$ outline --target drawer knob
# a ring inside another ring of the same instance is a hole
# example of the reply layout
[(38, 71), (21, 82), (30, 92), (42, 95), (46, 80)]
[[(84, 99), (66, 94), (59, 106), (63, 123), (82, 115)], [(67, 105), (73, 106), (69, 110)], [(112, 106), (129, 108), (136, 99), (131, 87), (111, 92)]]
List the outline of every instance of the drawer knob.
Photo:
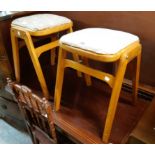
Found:
[(1, 105), (2, 108), (6, 110), (7, 108), (7, 106), (5, 105)]

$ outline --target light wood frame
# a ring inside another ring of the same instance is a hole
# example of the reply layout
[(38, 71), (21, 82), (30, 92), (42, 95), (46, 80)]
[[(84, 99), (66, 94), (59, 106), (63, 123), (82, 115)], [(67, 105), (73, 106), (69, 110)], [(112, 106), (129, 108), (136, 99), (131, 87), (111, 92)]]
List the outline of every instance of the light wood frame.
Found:
[[(113, 55), (107, 55), (97, 54), (93, 52), (69, 46), (69, 45), (64, 44), (60, 43), (59, 53), (58, 64), (56, 82), (54, 99), (55, 111), (57, 111), (60, 109), (60, 105), (62, 90), (63, 81), (64, 75), (64, 71), (66, 67), (69, 67), (74, 69), (101, 80), (105, 82), (112, 88), (112, 92), (108, 110), (105, 124), (102, 139), (104, 143), (108, 143), (116, 110), (120, 93), (127, 65), (130, 61), (134, 62), (133, 64), (132, 62), (133, 68), (133, 79), (132, 78), (133, 86), (133, 103), (135, 103), (137, 98), (138, 87), (139, 79), (140, 68), (141, 54), (141, 45), (138, 41), (131, 44), (117, 53)], [(71, 52), (72, 54), (76, 53), (84, 58), (88, 58), (99, 61), (108, 63), (111, 62), (117, 62), (118, 64), (117, 69), (115, 75), (113, 75), (94, 69), (87, 66), (83, 64), (81, 64), (72, 60), (66, 59), (66, 54), (67, 52)]]
[[(55, 33), (60, 33), (58, 32), (66, 30), (68, 34), (69, 33), (73, 31), (72, 30), (73, 23), (71, 22), (69, 23), (54, 27), (55, 28), (49, 28), (44, 30), (36, 31), (32, 31), (28, 29), (19, 26), (13, 25), (11, 27), (11, 39), (12, 43), (13, 59), (14, 63), (15, 75), (17, 82), (20, 82), (20, 68), (19, 51), (18, 38), (20, 38), (24, 40), (28, 49), (31, 59), (37, 75), (42, 90), (44, 95), (48, 100), (50, 96), (49, 93), (46, 83), (41, 67), (39, 60), (40, 55), (45, 52), (49, 50), (51, 50), (51, 65), (54, 65), (55, 63), (55, 48), (59, 46), (59, 38), (55, 37), (51, 39), (53, 40), (51, 42), (36, 48), (34, 46), (33, 39), (32, 41), (32, 36), (38, 37), (41, 36), (51, 35)], [(73, 54), (73, 59), (78, 62), (79, 60), (79, 58), (77, 54)], [(83, 75), (78, 71), (77, 70), (77, 75), (80, 77)], [(89, 77), (86, 78), (89, 79)]]

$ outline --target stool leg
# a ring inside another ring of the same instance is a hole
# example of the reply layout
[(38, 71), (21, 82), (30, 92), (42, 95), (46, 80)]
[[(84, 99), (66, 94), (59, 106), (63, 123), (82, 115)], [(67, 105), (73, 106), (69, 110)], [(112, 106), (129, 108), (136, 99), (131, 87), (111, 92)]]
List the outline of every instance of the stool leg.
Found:
[(64, 65), (64, 61), (66, 54), (66, 53), (60, 46), (59, 50), (58, 63), (57, 69), (56, 84), (55, 89), (54, 100), (55, 110), (58, 111), (60, 107), (60, 103), (61, 99), (62, 89), (64, 74), (65, 67)]
[[(79, 62), (80, 60), (78, 55), (76, 54), (72, 54), (73, 58), (74, 61)], [(77, 70), (77, 75), (78, 77), (82, 77), (82, 73), (78, 71)], [(73, 30), (70, 26), (70, 29), (68, 31), (69, 33), (73, 32)]]
[(136, 104), (138, 93), (139, 78), (140, 70), (141, 55), (141, 50), (140, 52), (135, 59), (136, 60), (132, 60), (134, 61), (133, 64), (133, 76), (132, 80), (133, 90), (133, 104)]
[(110, 101), (107, 115), (104, 129), (103, 136), (102, 138), (103, 142), (108, 143), (108, 142), (110, 135), (111, 131), (114, 118), (117, 106), (120, 93), (123, 81), (124, 75), (126, 70), (127, 62), (127, 61), (123, 59), (121, 60), (120, 60), (118, 68), (115, 79), (114, 85), (112, 91), (112, 93)]
[(115, 63), (114, 61), (113, 68), (113, 73), (115, 77), (117, 72), (118, 67), (118, 63), (119, 63), (117, 60)]
[(11, 31), (11, 37), (12, 47), (13, 59), (14, 65), (15, 75), (17, 82), (20, 82), (20, 69), (19, 54), (18, 39), (15, 35), (12, 29)]
[[(80, 60), (78, 55), (76, 54), (71, 55), (73, 56), (73, 60), (77, 62), (81, 61)], [(77, 75), (78, 77), (82, 77), (82, 73), (78, 71), (77, 70)]]
[[(56, 52), (56, 48), (52, 48), (54, 49), (51, 49), (51, 65), (54, 66), (55, 64)], [(52, 37), (51, 41), (56, 41), (58, 39), (57, 36), (53, 36), (55, 37)]]
[(56, 53), (54, 52), (56, 52), (56, 48), (52, 49), (51, 50), (51, 65), (54, 66), (55, 64)]
[[(92, 82), (91, 81), (91, 77), (89, 75), (85, 74), (84, 75), (86, 83), (87, 86), (91, 86)], [(79, 62), (79, 60), (80, 60), (78, 55), (77, 54), (73, 54), (73, 57), (74, 61)], [(83, 59), (83, 63), (88, 66), (89, 66), (87, 58), (81, 58)], [(82, 73), (78, 71), (77, 72), (78, 77), (82, 77)], [(72, 28), (70, 28), (69, 31), (70, 33), (73, 32)]]
[[(84, 74), (84, 76), (86, 83), (87, 86), (91, 86), (92, 84), (91, 78), (88, 74)], [(83, 63), (84, 64), (87, 66), (89, 66), (88, 59), (84, 57), (82, 57)]]
[(42, 89), (44, 95), (48, 100), (49, 98), (49, 94), (45, 80), (41, 67), (40, 63), (39, 62), (38, 58), (36, 54), (32, 40), (29, 34), (27, 34), (25, 38), (24, 38), (29, 51), (30, 56), (35, 69), (36, 73)]

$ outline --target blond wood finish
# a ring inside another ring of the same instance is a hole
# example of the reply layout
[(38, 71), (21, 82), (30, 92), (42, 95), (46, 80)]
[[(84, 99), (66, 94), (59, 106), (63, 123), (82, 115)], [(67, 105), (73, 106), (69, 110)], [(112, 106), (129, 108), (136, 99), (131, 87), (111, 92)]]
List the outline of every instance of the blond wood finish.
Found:
[(62, 51), (62, 48), (59, 48), (58, 64), (57, 70), (56, 81), (55, 91), (54, 98), (54, 103), (55, 109), (57, 112), (60, 108), (60, 104), (62, 91), (63, 80), (64, 76), (65, 64), (65, 59), (66, 53), (63, 49)]
[[(103, 135), (102, 139), (104, 143), (108, 143), (116, 110), (119, 97), (126, 69), (128, 63), (134, 59), (137, 59), (134, 70), (133, 81), (133, 101), (136, 102), (138, 88), (139, 74), (140, 68), (141, 50), (141, 46), (139, 42), (134, 42), (136, 43), (131, 44), (127, 47), (117, 53), (118, 54), (112, 55), (103, 55), (80, 49), (63, 44), (60, 44), (59, 58), (58, 63), (57, 76), (56, 83), (54, 100), (55, 104), (55, 110), (59, 112), (60, 106), (61, 95), (63, 82), (64, 72), (65, 67), (69, 67), (89, 75), (99, 79), (105, 82), (112, 88), (112, 92), (108, 110), (106, 118), (106, 120), (104, 128)], [(116, 62), (117, 60), (118, 65), (117, 69), (116, 74), (115, 76), (89, 67), (78, 63), (71, 60), (66, 59), (66, 56), (65, 58), (67, 52), (75, 53), (83, 57), (84, 57), (104, 62)]]
[[(74, 60), (78, 62), (80, 62), (79, 56), (75, 53), (72, 55)], [(77, 75), (78, 77), (82, 77), (82, 73), (78, 71), (77, 70)], [(73, 33), (73, 29), (71, 28), (67, 31), (71, 33), (72, 31)], [(86, 83), (87, 83), (87, 82), (86, 81)]]
[[(84, 74), (85, 79), (86, 83), (87, 86), (91, 86), (92, 83), (91, 78), (88, 74)], [(86, 57), (82, 57), (82, 60), (85, 65), (89, 66), (89, 63), (87, 58)]]
[(138, 93), (137, 95), (138, 91), (139, 79), (140, 68), (141, 58), (141, 52), (135, 59), (133, 62), (133, 69), (132, 67), (133, 74), (132, 78), (133, 92), (133, 102), (135, 105), (137, 98)]
[(105, 73), (101, 71), (94, 69), (93, 69), (82, 64), (80, 64), (71, 60), (67, 60), (66, 58), (65, 63), (65, 67), (69, 67), (74, 69), (77, 70), (78, 70), (87, 74), (88, 75), (90, 75), (103, 81), (107, 82), (108, 85), (112, 87), (113, 86), (114, 78), (111, 74)]
[(21, 81), (20, 80), (20, 72), (19, 57), (19, 53), (18, 40), (16, 36), (14, 34), (12, 30), (11, 32), (11, 38), (12, 44), (13, 58), (14, 63), (15, 75), (17, 82)]
[[(14, 26), (12, 24), (11, 31), (11, 36), (12, 44), (13, 56), (15, 72), (16, 79), (19, 83), (20, 79), (20, 70), (19, 53), (18, 42), (18, 38), (20, 38), (24, 40), (28, 49), (31, 59), (37, 75), (40, 85), (44, 95), (48, 100), (50, 96), (49, 93), (46, 83), (41, 67), (39, 60), (40, 55), (45, 52), (49, 50), (51, 50), (51, 65), (54, 65), (55, 63), (55, 48), (59, 46), (59, 39), (58, 37), (54, 37), (51, 42), (36, 48), (35, 49), (34, 44), (31, 36), (40, 36), (51, 35), (54, 33), (58, 33), (61, 31), (68, 30), (68, 33), (72, 32), (72, 21), (71, 23), (60, 25), (62, 26), (56, 26), (56, 27), (43, 30), (39, 31), (34, 31), (34, 32), (28, 29), (22, 28), (24, 27)], [(75, 61), (79, 61), (78, 55), (74, 54), (73, 57)], [(78, 70), (77, 72), (78, 76), (82, 77), (80, 76), (82, 75)]]
[[(52, 48), (54, 49), (51, 49), (51, 65), (54, 66), (55, 64), (56, 52), (56, 48)], [(54, 41), (58, 40), (58, 34), (56, 35), (50, 39), (52, 40), (50, 41)]]

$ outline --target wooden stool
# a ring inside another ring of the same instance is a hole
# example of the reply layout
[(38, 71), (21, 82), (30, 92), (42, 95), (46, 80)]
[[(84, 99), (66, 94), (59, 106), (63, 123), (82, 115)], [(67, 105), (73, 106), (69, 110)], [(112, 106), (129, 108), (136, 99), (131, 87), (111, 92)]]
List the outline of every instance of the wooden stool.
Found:
[[(15, 72), (15, 76), (17, 81), (20, 82), (20, 70), (19, 57), (19, 53), (18, 38), (20, 38), (24, 40), (28, 49), (30, 56), (32, 61), (39, 81), (44, 95), (47, 98), (49, 98), (49, 94), (45, 80), (39, 61), (39, 58), (41, 54), (49, 50), (51, 50), (51, 64), (54, 65), (55, 61), (55, 48), (58, 47), (59, 38), (57, 37), (52, 38), (51, 42), (36, 48), (35, 47), (33, 42), (32, 37), (38, 37), (50, 35), (66, 30), (68, 31), (68, 33), (72, 32), (72, 25), (73, 25), (71, 20), (65, 17), (60, 16), (51, 14), (35, 14), (37, 15), (33, 15), (19, 18), (14, 20), (11, 25), (11, 36), (12, 44), (13, 56)], [(79, 61), (79, 60), (76, 54), (73, 57), (75, 61)], [(78, 76), (82, 76), (81, 75), (78, 71)]]
[[(141, 54), (141, 46), (139, 42), (139, 38), (136, 36), (125, 32), (107, 29), (101, 28), (89, 28), (74, 32), (70, 34), (64, 35), (60, 40), (60, 45), (58, 63), (56, 83), (54, 100), (55, 102), (55, 109), (57, 112), (60, 108), (61, 94), (64, 75), (64, 68), (69, 67), (101, 80), (105, 82), (112, 88), (112, 92), (104, 128), (103, 135), (102, 139), (104, 143), (108, 143), (116, 110), (119, 97), (127, 65), (130, 61), (134, 59), (134, 69), (132, 73), (133, 77), (133, 102), (135, 102), (137, 97), (138, 86), (140, 66)], [(66, 53), (68, 52), (75, 53), (85, 58), (89, 58), (95, 60), (108, 63), (113, 62), (117, 62), (118, 66), (117, 68), (116, 75), (114, 75), (97, 70), (76, 62), (72, 60), (66, 59)]]

